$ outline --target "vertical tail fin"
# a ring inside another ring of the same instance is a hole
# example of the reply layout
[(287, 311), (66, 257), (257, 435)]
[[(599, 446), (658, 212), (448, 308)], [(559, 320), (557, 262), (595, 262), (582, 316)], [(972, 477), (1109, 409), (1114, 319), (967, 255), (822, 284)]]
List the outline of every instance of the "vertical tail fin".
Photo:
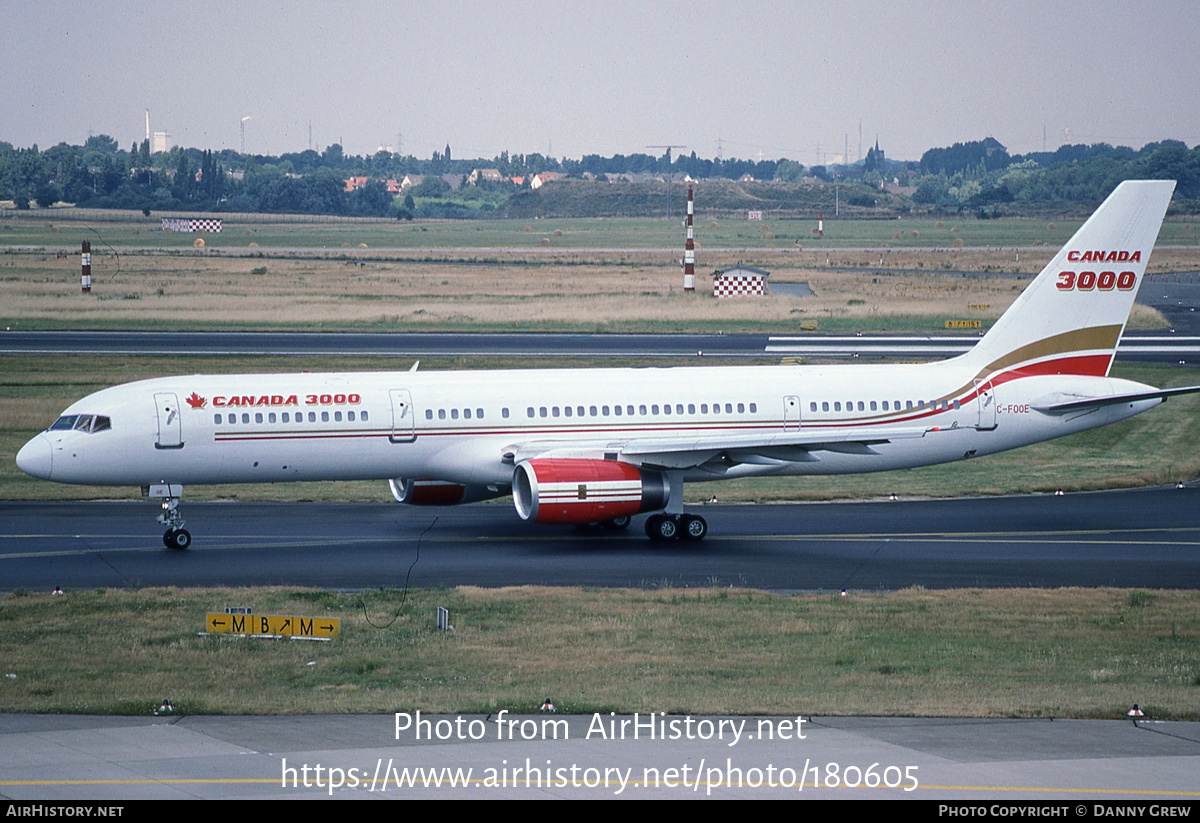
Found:
[(1107, 375), (1116, 348), (1127, 321), (1174, 188), (1176, 181), (1127, 181), (1121, 183), (1065, 245), (964, 359), (979, 368), (981, 378), (1017, 368), (1025, 373)]

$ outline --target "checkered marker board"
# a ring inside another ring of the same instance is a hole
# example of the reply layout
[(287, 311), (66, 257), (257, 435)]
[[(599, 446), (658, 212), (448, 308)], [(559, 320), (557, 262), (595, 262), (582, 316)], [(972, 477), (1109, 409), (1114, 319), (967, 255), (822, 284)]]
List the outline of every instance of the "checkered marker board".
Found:
[(760, 277), (744, 275), (732, 275), (719, 277), (714, 280), (714, 295), (718, 298), (751, 295), (760, 296), (764, 295), (764, 280)]
[(162, 218), (162, 227), (163, 231), (187, 232), (220, 233), (222, 229), (222, 220), (217, 218)]

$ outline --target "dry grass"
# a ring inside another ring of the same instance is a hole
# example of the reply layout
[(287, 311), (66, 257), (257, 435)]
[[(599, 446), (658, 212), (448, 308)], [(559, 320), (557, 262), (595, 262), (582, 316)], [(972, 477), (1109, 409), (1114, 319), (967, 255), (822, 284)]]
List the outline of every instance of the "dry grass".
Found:
[[(200, 253), (126, 253), (120, 257), (96, 258), (92, 294), (80, 295), (77, 258), (43, 255), (0, 254), (0, 323), (8, 327), (260, 327), (433, 329), (563, 329), (663, 331), (760, 329), (787, 334), (803, 319), (823, 320), (841, 329), (937, 331), (975, 304), (989, 304), (984, 320), (998, 316), (1026, 284), (1023, 279), (949, 276), (934, 271), (1035, 272), (1048, 260), (1049, 252), (1017, 254), (998, 250), (891, 251), (843, 252), (826, 253), (791, 251), (767, 262), (774, 282), (808, 281), (817, 296), (713, 300), (710, 278), (701, 276), (697, 295), (684, 294), (678, 266), (655, 253), (631, 254), (616, 262), (591, 253), (567, 252), (533, 260), (517, 255), (440, 262), (367, 253), (340, 260), (320, 254), (233, 257)], [(1153, 328), (1165, 325), (1155, 311), (1139, 310), (1130, 328)], [(1185, 250), (1155, 258), (1156, 268), (1165, 270), (1191, 261)], [(734, 263), (715, 254), (709, 261), (716, 268)], [(848, 307), (850, 297), (864, 301)]]
[[(731, 589), (677, 590), (463, 589), (411, 592), (398, 619), (400, 592), (339, 593), (289, 589), (68, 592), (65, 596), (0, 594), (0, 656), (10, 677), (0, 681), (0, 701), (6, 710), (145, 714), (167, 697), (184, 713), (444, 712), (533, 711), (547, 695), (564, 711), (659, 711), (722, 714), (914, 715), (1000, 717), (1118, 717), (1135, 700), (1154, 718), (1200, 718), (1200, 668), (1193, 653), (1200, 638), (1200, 596), (1196, 592), (1100, 590), (977, 590), (785, 595)], [(199, 636), (206, 613), (228, 605), (252, 606), (256, 613), (340, 617), (343, 634), (327, 645)], [(441, 634), (433, 628), (436, 604), (450, 608), (455, 631)]]

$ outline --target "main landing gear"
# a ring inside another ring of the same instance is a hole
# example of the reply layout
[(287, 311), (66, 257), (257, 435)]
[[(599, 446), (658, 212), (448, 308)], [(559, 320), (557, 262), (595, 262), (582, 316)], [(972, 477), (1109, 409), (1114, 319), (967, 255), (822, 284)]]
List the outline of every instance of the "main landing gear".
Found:
[(707, 521), (702, 517), (697, 515), (681, 514), (664, 514), (654, 514), (646, 520), (645, 527), (647, 536), (653, 541), (664, 541), (678, 539), (697, 541), (704, 539), (708, 532)]
[(180, 550), (189, 548), (192, 542), (192, 538), (189, 532), (184, 528), (185, 522), (178, 509), (182, 487), (163, 484), (157, 487), (149, 487), (148, 494), (153, 497), (161, 498), (162, 511), (157, 518), (158, 522), (168, 527), (163, 536), (163, 543), (168, 549)]

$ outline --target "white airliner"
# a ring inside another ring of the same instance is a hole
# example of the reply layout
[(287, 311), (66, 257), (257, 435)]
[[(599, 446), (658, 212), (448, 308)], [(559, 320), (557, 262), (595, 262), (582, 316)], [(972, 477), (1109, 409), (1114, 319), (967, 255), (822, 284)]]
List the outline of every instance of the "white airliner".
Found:
[(709, 527), (703, 518), (683, 511), (683, 483), (753, 476), (857, 473), (906, 468), (969, 459), (1105, 425), (1148, 410), (1173, 395), (1200, 390), (1200, 386), (1165, 391), (1107, 375), (1174, 188), (1174, 181), (1129, 181), (1116, 189), (969, 353), (927, 364), (331, 373), (178, 376), (141, 381), (102, 390), (77, 402), (19, 451), (16, 464), (31, 476), (65, 483), (139, 486), (161, 502), (166, 546), (183, 549), (192, 542), (177, 506), (185, 484), (386, 479), (397, 501), (418, 505), (451, 505), (512, 494), (518, 515), (526, 521), (627, 526), (634, 514), (652, 511), (645, 528), (651, 539), (703, 539)]

